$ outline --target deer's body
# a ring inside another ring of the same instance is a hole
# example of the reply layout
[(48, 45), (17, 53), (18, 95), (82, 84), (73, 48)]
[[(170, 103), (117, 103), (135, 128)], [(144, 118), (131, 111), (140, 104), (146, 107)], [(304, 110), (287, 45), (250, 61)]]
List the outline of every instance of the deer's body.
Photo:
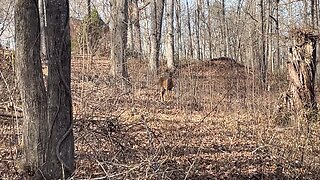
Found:
[(173, 85), (172, 75), (170, 72), (169, 75), (164, 77), (160, 77), (159, 81), (160, 89), (160, 96), (161, 100), (165, 100), (165, 95), (170, 91), (172, 91), (174, 84)]

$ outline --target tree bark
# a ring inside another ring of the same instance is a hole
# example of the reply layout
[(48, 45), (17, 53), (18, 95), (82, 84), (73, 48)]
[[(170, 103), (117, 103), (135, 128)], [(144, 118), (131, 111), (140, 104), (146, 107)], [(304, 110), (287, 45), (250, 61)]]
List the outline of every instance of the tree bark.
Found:
[(316, 54), (316, 41), (317, 37), (311, 33), (298, 30), (293, 33), (293, 46), (289, 50), (289, 60), (287, 65), (288, 69), (289, 87), (288, 93), (293, 100), (294, 106), (293, 110), (298, 111), (303, 110), (306, 112), (316, 112), (317, 108), (315, 96), (315, 76), (317, 59)]
[(142, 52), (141, 32), (140, 29), (140, 12), (138, 4), (138, 0), (133, 0), (132, 5), (132, 16), (133, 32), (132, 30), (133, 38), (133, 49), (134, 53), (139, 55), (140, 56)]
[(227, 57), (229, 56), (229, 49), (228, 34), (228, 28), (226, 20), (226, 13), (225, 0), (222, 0), (222, 19), (223, 27), (222, 25), (223, 31), (221, 32), (223, 32), (224, 48), (224, 56)]
[(262, 0), (260, 0), (261, 9), (260, 13), (261, 17), (261, 42), (262, 40), (261, 45), (262, 47), (261, 52), (260, 69), (261, 79), (262, 87), (265, 88), (266, 88), (267, 78), (267, 60), (266, 53), (267, 55), (266, 46), (266, 38), (265, 33), (266, 35), (265, 20), (265, 14), (264, 1)]
[(111, 56), (111, 70), (110, 72), (113, 77), (118, 78), (123, 82), (127, 81), (128, 76), (127, 67), (126, 49), (127, 41), (127, 33), (128, 11), (128, 0), (112, 0), (111, 3), (111, 12), (112, 16), (111, 21)]
[(149, 67), (151, 72), (154, 73), (158, 73), (159, 65), (159, 58), (160, 50), (161, 38), (162, 26), (162, 22), (164, 7), (164, 0), (154, 0), (152, 1), (151, 18), (151, 27), (152, 31), (151, 38), (151, 44), (150, 42), (151, 48), (151, 52), (149, 62)]
[(69, 21), (69, 5), (68, 1), (62, 0), (47, 0), (48, 25), (47, 36), (49, 49), (48, 54), (49, 59), (48, 74), (48, 110), (49, 134), (48, 145), (45, 168), (43, 171), (47, 179), (65, 179), (71, 176), (74, 170), (74, 139), (72, 127), (73, 127), (72, 108), (72, 103), (70, 87), (71, 83), (71, 47)]
[[(177, 37), (175, 41), (176, 47), (177, 47), (176, 54), (176, 59), (175, 63), (178, 64), (183, 54), (182, 55), (183, 51), (184, 43), (182, 43), (182, 35), (181, 28), (182, 24), (181, 11), (181, 1), (179, 0), (175, 0), (176, 2), (175, 9), (176, 29)], [(184, 57), (186, 57), (186, 54), (184, 54)]]
[(87, 0), (87, 15), (90, 16), (91, 12), (91, 0)]
[(200, 38), (200, 10), (201, 6), (199, 0), (195, 1), (197, 2), (197, 6), (195, 12), (194, 18), (194, 22), (196, 27), (195, 28), (196, 39), (197, 51), (197, 60), (201, 60), (201, 55)]
[(211, 15), (212, 17), (211, 8), (210, 1), (208, 0), (206, 1), (208, 12), (207, 27), (208, 31), (209, 39), (209, 58), (212, 59), (213, 59), (213, 49), (212, 44), (213, 46), (212, 41), (212, 24)]
[(45, 6), (46, 8), (45, 2), (44, 0), (40, 0), (38, 1), (39, 5), (39, 8), (40, 24), (41, 41), (41, 51), (40, 56), (42, 61), (46, 64), (48, 63), (47, 60), (47, 55), (46, 32), (46, 13)]
[(172, 0), (167, 0), (167, 32), (166, 53), (167, 67), (169, 70), (173, 70), (175, 69), (174, 58), (174, 40), (173, 23), (174, 5), (174, 1)]
[(186, 1), (187, 11), (187, 18), (188, 34), (188, 41), (189, 43), (188, 54), (191, 58), (192, 60), (193, 58), (193, 53), (194, 55), (193, 50), (192, 36), (191, 25), (190, 9), (188, 2), (189, 1)]
[(303, 21), (305, 26), (307, 27), (309, 25), (308, 12), (308, 4), (307, 0), (303, 0)]
[(37, 1), (33, 1), (17, 0), (15, 8), (16, 52), (16, 70), (19, 88), (21, 95), (24, 116), (22, 132), (23, 134), (23, 142), (22, 146), (23, 160), (22, 165), (27, 174), (34, 176), (35, 179), (40, 179), (38, 168), (42, 166), (46, 160), (45, 155), (46, 146), (48, 134), (47, 109), (47, 104), (46, 93), (43, 78), (42, 79), (40, 52), (40, 40), (39, 36), (40, 32), (40, 25)]
[(280, 53), (280, 34), (279, 17), (279, 1), (277, 1), (276, 4), (276, 53), (277, 65), (277, 69), (278, 73), (282, 71), (284, 69), (281, 69), (281, 63), (280, 58), (281, 60)]

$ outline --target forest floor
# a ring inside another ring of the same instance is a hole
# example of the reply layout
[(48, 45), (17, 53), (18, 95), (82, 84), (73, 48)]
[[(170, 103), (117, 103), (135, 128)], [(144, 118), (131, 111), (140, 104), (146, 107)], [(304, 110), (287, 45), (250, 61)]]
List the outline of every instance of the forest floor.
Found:
[[(161, 101), (159, 96), (158, 77), (153, 77), (147, 73), (148, 63), (143, 61), (134, 59), (129, 60), (130, 87), (124, 89), (122, 84), (114, 80), (108, 75), (110, 67), (109, 61), (102, 59), (95, 59), (90, 62), (82, 59), (73, 59), (72, 66), (72, 83), (74, 118), (75, 152), (76, 168), (73, 179), (230, 179), (320, 179), (320, 121), (308, 122), (302, 117), (297, 117), (290, 121), (283, 117), (279, 119), (275, 114), (280, 94), (286, 90), (286, 79), (284, 74), (281, 78), (269, 75), (267, 91), (260, 89), (257, 73), (236, 62), (227, 60), (207, 61), (181, 62), (174, 76), (174, 91), (169, 94), (166, 101)], [(21, 118), (15, 119), (8, 117), (0, 116), (0, 179), (19, 179), (19, 174), (15, 167), (17, 145), (21, 136), (20, 132)], [(2, 92), (0, 105), (6, 104), (11, 99), (19, 104), (19, 98), (10, 64), (1, 63), (1, 73), (0, 88)]]

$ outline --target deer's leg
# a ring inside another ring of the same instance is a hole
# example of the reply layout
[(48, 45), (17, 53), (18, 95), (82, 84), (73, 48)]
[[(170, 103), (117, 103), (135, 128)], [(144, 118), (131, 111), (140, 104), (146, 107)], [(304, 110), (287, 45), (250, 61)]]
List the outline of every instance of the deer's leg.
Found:
[(165, 100), (166, 91), (163, 87), (161, 95), (162, 96), (162, 100), (165, 101)]
[(163, 101), (164, 95), (164, 90), (165, 89), (161, 88), (160, 93), (160, 100)]

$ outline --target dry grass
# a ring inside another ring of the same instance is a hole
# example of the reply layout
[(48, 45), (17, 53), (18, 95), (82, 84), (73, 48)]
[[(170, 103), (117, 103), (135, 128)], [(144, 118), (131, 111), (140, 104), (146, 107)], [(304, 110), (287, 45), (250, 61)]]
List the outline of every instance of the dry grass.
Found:
[[(319, 122), (308, 122), (300, 116), (287, 126), (279, 126), (274, 119), (274, 112), (277, 99), (286, 86), (285, 81), (275, 77), (269, 77), (270, 91), (262, 91), (259, 87), (257, 75), (252, 71), (239, 64), (228, 61), (222, 61), (183, 63), (174, 76), (175, 87), (174, 92), (169, 100), (164, 103), (160, 101), (159, 90), (156, 85), (158, 80), (147, 73), (147, 63), (139, 60), (129, 60), (129, 67), (131, 87), (130, 91), (124, 89), (108, 75), (109, 64), (106, 59), (92, 61), (74, 60), (73, 65), (72, 80), (74, 115), (75, 120), (74, 127), (76, 150), (76, 170), (73, 179), (253, 179), (319, 179), (320, 126)], [(14, 168), (15, 152), (17, 133), (15, 121), (0, 121), (1, 126), (0, 151), (0, 173), (0, 177), (10, 179), (19, 176)]]

